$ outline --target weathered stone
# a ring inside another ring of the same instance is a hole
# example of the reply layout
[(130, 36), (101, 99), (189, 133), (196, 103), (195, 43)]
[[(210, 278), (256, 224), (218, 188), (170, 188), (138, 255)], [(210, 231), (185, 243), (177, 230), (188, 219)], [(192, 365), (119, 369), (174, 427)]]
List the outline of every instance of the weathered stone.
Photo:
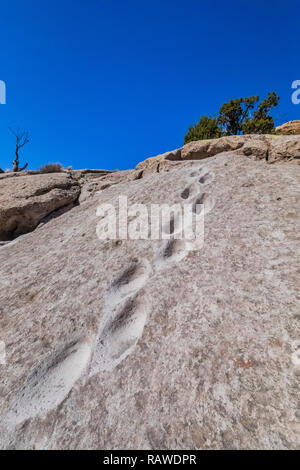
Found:
[[(225, 152), (234, 151), (238, 155), (243, 155), (255, 160), (265, 159), (268, 163), (272, 163), (280, 161), (292, 161), (297, 164), (300, 164), (299, 156), (300, 136), (294, 136), (258, 135), (241, 135), (237, 136), (222, 137), (218, 139), (203, 140), (191, 142), (185, 145), (181, 149), (177, 149), (173, 155), (173, 159), (180, 160), (199, 160), (214, 156)], [(137, 169), (145, 170), (149, 173), (155, 172), (159, 164), (163, 169), (163, 163), (167, 163), (169, 159), (168, 156), (171, 153), (167, 153), (158, 156), (149, 158), (137, 165)]]
[(294, 161), (292, 162), (300, 164), (300, 136), (294, 136), (287, 136), (276, 138), (270, 139), (269, 159), (269, 163), (272, 163), (282, 161)]
[(181, 160), (181, 148), (152, 157), (149, 158), (139, 163), (136, 167), (137, 170), (147, 170), (148, 173), (151, 173), (156, 170), (157, 167), (160, 163), (168, 161), (176, 161)]
[[(0, 248), (0, 341), (5, 342), (6, 360), (0, 367), (1, 378), (0, 409), (0, 448), (38, 449), (297, 449), (299, 445), (299, 288), (299, 260), (298, 245), (300, 167), (288, 164), (276, 165), (228, 152), (200, 161), (177, 162), (164, 173), (153, 172), (136, 180), (137, 171), (131, 174), (132, 179), (113, 184), (61, 216)], [(96, 233), (98, 204), (109, 203), (118, 206), (119, 195), (127, 195), (129, 203), (157, 204), (205, 201), (205, 236), (203, 248), (187, 251), (184, 241), (118, 240), (99, 241)], [(24, 177), (9, 180), (21, 186)]]
[(77, 182), (66, 174), (62, 173), (49, 174), (29, 175), (18, 173), (4, 174), (0, 180), (0, 240), (9, 240), (34, 229), (42, 219), (57, 210), (73, 203), (78, 199), (80, 192), (80, 188)]
[(293, 120), (276, 127), (276, 132), (279, 134), (283, 135), (287, 135), (300, 134), (300, 120)]
[(93, 197), (95, 193), (105, 190), (111, 186), (133, 180), (136, 178), (138, 172), (134, 170), (122, 170), (124, 171), (107, 172), (107, 174), (96, 177), (92, 177), (88, 174), (82, 174), (78, 180), (81, 186), (81, 193), (79, 198), (79, 202), (82, 203), (91, 197)]
[(229, 137), (222, 137), (218, 139), (205, 140), (201, 141), (197, 141), (186, 144), (182, 149), (181, 154), (181, 158), (184, 160), (197, 160), (217, 155), (219, 153), (236, 150), (242, 147), (247, 139), (243, 136), (233, 136)]
[(243, 144), (237, 151), (237, 153), (251, 158), (257, 160), (263, 159), (267, 160), (269, 157), (269, 149), (270, 145), (268, 140), (266, 140), (265, 136), (258, 136), (254, 139), (253, 137), (249, 136), (249, 138), (245, 140)]

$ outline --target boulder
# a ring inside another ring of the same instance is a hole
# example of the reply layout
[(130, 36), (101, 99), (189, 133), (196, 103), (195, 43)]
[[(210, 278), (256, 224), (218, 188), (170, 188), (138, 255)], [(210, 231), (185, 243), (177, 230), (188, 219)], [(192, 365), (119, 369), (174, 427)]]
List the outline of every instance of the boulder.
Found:
[(276, 127), (276, 130), (277, 134), (286, 135), (300, 134), (300, 120), (293, 120)]
[(9, 240), (33, 230), (43, 218), (66, 206), (71, 207), (77, 200), (80, 193), (80, 187), (76, 180), (72, 179), (69, 175), (64, 173), (38, 174), (34, 175), (9, 173), (4, 175), (0, 179), (0, 240)]

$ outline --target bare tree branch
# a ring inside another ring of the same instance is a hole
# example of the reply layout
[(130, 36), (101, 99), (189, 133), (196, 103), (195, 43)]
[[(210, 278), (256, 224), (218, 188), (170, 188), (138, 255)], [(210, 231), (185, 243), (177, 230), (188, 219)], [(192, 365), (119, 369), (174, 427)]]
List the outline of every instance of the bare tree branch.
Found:
[(27, 163), (23, 166), (25, 167), (19, 168), (19, 150), (23, 147), (30, 141), (29, 138), (29, 133), (26, 131), (21, 132), (20, 130), (16, 131), (9, 127), (9, 129), (15, 137), (16, 138), (16, 142), (15, 153), (16, 157), (14, 161), (13, 162), (13, 172), (18, 172), (22, 171), (27, 167), (28, 163)]

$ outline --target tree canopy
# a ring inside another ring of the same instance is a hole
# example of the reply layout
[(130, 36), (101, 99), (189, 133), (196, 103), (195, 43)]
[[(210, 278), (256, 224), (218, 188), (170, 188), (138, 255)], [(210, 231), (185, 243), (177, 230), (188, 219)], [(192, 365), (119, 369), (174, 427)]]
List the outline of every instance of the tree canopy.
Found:
[(198, 140), (210, 139), (218, 137), (221, 137), (222, 133), (220, 128), (218, 122), (217, 118), (213, 117), (204, 116), (201, 117), (199, 122), (195, 126), (191, 126), (188, 131), (184, 138), (184, 143), (187, 143), (191, 141)]
[(233, 99), (221, 106), (218, 117), (213, 117), (204, 115), (200, 119), (198, 123), (190, 127), (184, 138), (184, 144), (196, 140), (216, 138), (223, 136), (237, 135), (242, 134), (266, 134), (274, 132), (274, 121), (269, 112), (278, 105), (279, 98), (275, 92), (270, 92), (266, 98), (259, 103), (259, 96), (252, 96), (243, 98)]

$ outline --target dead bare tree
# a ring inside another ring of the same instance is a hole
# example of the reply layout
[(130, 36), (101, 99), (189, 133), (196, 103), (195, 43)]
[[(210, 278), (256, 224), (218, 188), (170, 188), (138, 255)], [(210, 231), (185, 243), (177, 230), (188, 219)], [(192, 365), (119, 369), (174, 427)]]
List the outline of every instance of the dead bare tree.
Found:
[(13, 172), (20, 172), (26, 169), (26, 168), (28, 164), (27, 162), (22, 168), (19, 168), (19, 150), (26, 145), (29, 141), (29, 133), (26, 131), (19, 131), (21, 130), (15, 131), (9, 127), (9, 130), (12, 132), (16, 139), (16, 144), (15, 153), (16, 157), (13, 162)]

